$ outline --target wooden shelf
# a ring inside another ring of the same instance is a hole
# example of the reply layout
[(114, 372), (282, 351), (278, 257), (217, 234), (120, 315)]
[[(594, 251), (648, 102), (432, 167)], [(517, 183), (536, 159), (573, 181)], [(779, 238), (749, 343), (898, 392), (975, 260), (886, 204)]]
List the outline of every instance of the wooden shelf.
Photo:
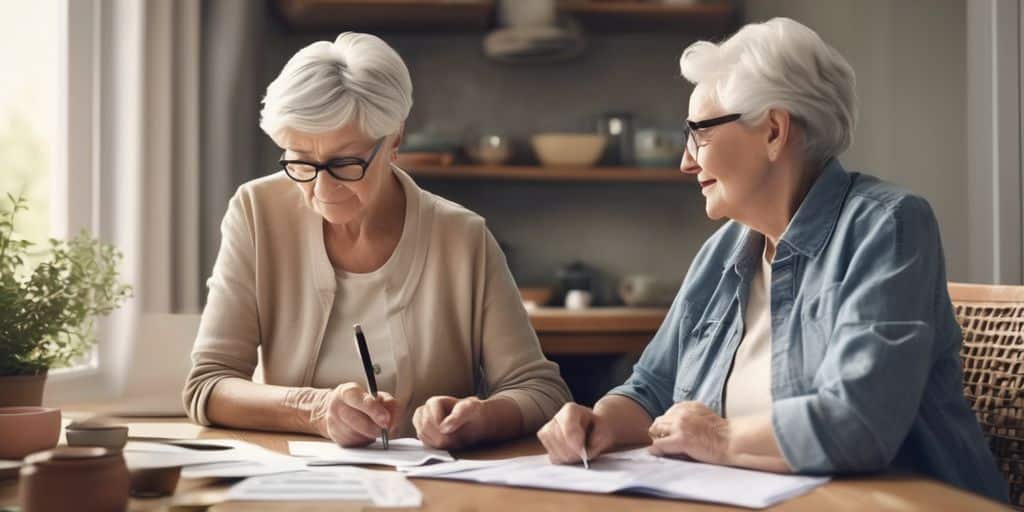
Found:
[[(273, 0), (284, 20), (292, 27), (302, 29), (384, 31), (485, 31), (496, 27), (495, 0)], [(691, 5), (673, 5), (650, 1), (560, 0), (559, 10), (578, 19), (586, 29), (595, 32), (668, 31), (704, 36), (720, 36), (738, 27), (738, 16), (735, 7), (727, 2), (699, 3)]]
[(494, 0), (276, 0), (277, 9), (288, 24), (296, 28), (307, 29), (328, 29), (333, 31), (356, 30), (367, 31), (384, 30), (407, 31), (430, 31), (449, 30), (482, 31), (493, 25), (494, 11)]
[(659, 328), (669, 310), (663, 308), (598, 307), (581, 310), (571, 310), (559, 307), (541, 307), (529, 311), (529, 316), (534, 329), (539, 333), (653, 333)]
[(695, 177), (684, 175), (677, 169), (665, 168), (637, 168), (615, 167), (580, 168), (553, 168), (534, 166), (497, 166), (463, 165), (439, 166), (416, 165), (403, 168), (411, 175), (418, 178), (466, 180), (498, 180), (608, 182), (659, 182), (696, 183)]
[(598, 307), (584, 310), (568, 310), (564, 308), (539, 308), (529, 312), (529, 317), (545, 354), (555, 356), (579, 356), (636, 354), (642, 352), (664, 320), (668, 310), (661, 308)]
[(570, 0), (560, 5), (560, 11), (577, 17), (586, 29), (594, 29), (606, 32), (620, 32), (657, 30), (709, 36), (721, 36), (737, 27), (738, 23), (738, 15), (734, 6), (728, 2), (698, 3), (687, 5), (664, 4), (655, 2), (621, 1)]

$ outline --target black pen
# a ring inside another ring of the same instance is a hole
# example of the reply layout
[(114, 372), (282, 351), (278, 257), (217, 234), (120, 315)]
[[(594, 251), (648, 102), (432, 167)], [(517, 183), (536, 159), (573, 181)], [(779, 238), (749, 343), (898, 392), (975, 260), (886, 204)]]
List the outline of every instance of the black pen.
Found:
[[(363, 332), (359, 324), (355, 324), (354, 327), (356, 346), (360, 355), (366, 378), (369, 393), (377, 399), (378, 392), (374, 374), (374, 368)], [(381, 428), (382, 443), (385, 450), (389, 448), (389, 443), (388, 432), (386, 428)]]

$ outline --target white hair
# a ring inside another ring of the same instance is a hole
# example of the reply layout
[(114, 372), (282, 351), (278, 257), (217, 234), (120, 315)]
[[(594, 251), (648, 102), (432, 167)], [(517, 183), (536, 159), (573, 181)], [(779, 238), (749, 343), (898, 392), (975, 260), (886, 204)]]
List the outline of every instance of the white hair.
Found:
[(381, 39), (373, 35), (350, 32), (339, 34), (335, 42), (321, 41), (310, 44), (291, 57), (275, 80), (268, 86), (261, 113), (260, 127), (272, 138), (276, 138), (283, 130), (288, 128), (308, 133), (323, 133), (354, 122), (364, 134), (376, 138), (397, 132), (409, 114), (412, 104), (412, 85), (408, 69), (396, 51)]
[(803, 127), (806, 158), (810, 161), (822, 161), (840, 154), (849, 147), (857, 119), (854, 71), (844, 57), (826, 43), (811, 29), (791, 19), (775, 18), (766, 22), (749, 24), (720, 44), (700, 40), (686, 48), (680, 59), (681, 72), (684, 78), (695, 84), (707, 83), (712, 86), (719, 105), (729, 113), (741, 113), (746, 121), (760, 119), (770, 108), (785, 110)]

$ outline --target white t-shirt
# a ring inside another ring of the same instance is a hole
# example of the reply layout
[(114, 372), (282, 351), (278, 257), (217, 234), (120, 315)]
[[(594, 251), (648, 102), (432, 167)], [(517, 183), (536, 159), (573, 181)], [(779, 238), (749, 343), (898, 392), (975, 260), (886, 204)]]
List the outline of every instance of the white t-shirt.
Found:
[[(363, 367), (355, 343), (353, 324), (361, 325), (375, 369), (375, 378), (378, 390), (395, 394), (396, 366), (387, 308), (390, 301), (386, 284), (388, 279), (387, 273), (393, 265), (386, 264), (371, 273), (353, 273), (335, 269), (337, 285), (333, 308), (329, 316), (312, 383), (315, 388), (332, 388), (343, 383), (353, 381), (366, 386)], [(404, 249), (400, 243), (395, 252)], [(388, 263), (396, 259), (394, 253)]]
[(752, 279), (744, 313), (745, 332), (735, 355), (732, 368), (726, 383), (724, 410), (727, 417), (749, 416), (771, 411), (771, 342), (770, 287), (772, 270), (770, 262), (762, 255), (761, 264)]

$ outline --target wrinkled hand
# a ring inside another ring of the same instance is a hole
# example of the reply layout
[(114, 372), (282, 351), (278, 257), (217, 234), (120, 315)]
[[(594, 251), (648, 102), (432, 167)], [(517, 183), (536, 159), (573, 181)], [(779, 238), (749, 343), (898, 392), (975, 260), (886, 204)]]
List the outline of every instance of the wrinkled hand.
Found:
[(450, 396), (433, 396), (414, 412), (412, 421), (418, 437), (427, 446), (447, 450), (464, 448), (484, 438), (489, 427), (487, 417), (484, 412), (485, 402), (476, 397), (458, 398)]
[(730, 429), (728, 421), (700, 402), (690, 401), (676, 403), (663, 415), (655, 419), (649, 429), (649, 433), (652, 439), (652, 444), (649, 448), (650, 453), (657, 455), (690, 458), (698, 461), (716, 464), (729, 464), (728, 455)]
[(372, 396), (359, 384), (350, 382), (341, 385), (324, 393), (312, 413), (311, 419), (320, 435), (331, 440), (344, 447), (356, 447), (370, 444), (379, 437), (382, 428), (392, 431), (395, 427), (394, 417), (397, 410), (397, 403), (389, 393), (379, 391), (377, 397)]
[(575, 403), (566, 403), (557, 414), (538, 431), (537, 436), (547, 451), (549, 460), (556, 464), (572, 464), (580, 462), (585, 445), (588, 458), (592, 460), (610, 449), (614, 443), (614, 437), (606, 418), (597, 414), (591, 409)]

